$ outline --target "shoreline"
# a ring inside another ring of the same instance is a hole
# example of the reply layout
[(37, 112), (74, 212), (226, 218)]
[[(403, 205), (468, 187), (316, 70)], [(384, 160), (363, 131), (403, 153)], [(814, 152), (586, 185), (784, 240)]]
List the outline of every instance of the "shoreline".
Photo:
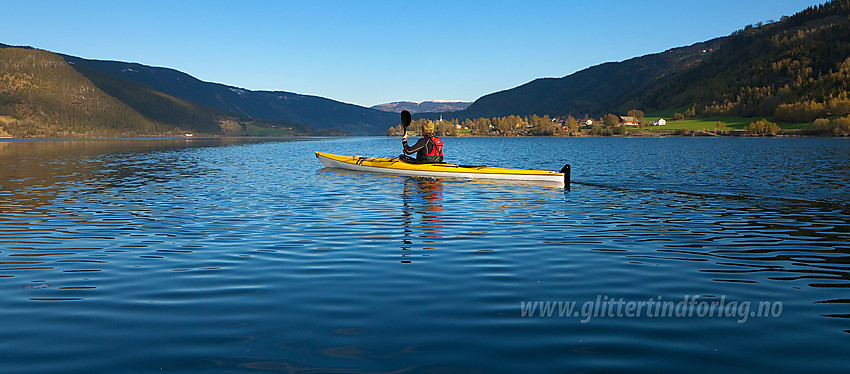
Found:
[(141, 137), (91, 137), (69, 138), (16, 138), (12, 137), (4, 138), (0, 138), (0, 142), (14, 142), (37, 141), (88, 141), (111, 140), (187, 140), (185, 141), (200, 140), (227, 139), (289, 139), (316, 138), (322, 136), (309, 136), (305, 135), (303, 136), (195, 136), (191, 137), (179, 136), (163, 136)]
[[(846, 135), (811, 135), (789, 134), (747, 134), (705, 135), (695, 134), (691, 135), (671, 134), (636, 134), (632, 135), (610, 135), (544, 136), (517, 135), (507, 136), (473, 135), (457, 135), (453, 136), (445, 135), (439, 136), (443, 138), (613, 138), (622, 138), (626, 139), (639, 138), (850, 138)], [(370, 135), (352, 135), (330, 136), (299, 135), (291, 136), (196, 136), (192, 137), (178, 136), (127, 137), (91, 137), (69, 138), (42, 138), (38, 137), (30, 138), (0, 137), (0, 142), (56, 141), (95, 141), (118, 140), (184, 140), (182, 141), (225, 139), (266, 139), (270, 140), (322, 138), (345, 137), (377, 137), (393, 138), (402, 136)]]

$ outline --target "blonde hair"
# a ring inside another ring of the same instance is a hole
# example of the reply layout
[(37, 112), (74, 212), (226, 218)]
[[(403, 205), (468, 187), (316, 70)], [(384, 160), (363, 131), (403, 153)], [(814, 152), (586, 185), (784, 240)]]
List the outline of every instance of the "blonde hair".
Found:
[(428, 134), (433, 135), (435, 132), (435, 125), (433, 121), (429, 120), (427, 120), (422, 126), (422, 130), (424, 134)]

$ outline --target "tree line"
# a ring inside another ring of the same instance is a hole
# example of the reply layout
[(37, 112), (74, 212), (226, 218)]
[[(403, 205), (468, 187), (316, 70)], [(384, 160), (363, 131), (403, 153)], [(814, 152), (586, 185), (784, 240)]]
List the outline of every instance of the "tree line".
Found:
[[(571, 116), (564, 118), (546, 116), (519, 116), (515, 115), (501, 117), (466, 119), (462, 121), (455, 119), (434, 121), (436, 136), (585, 136), (604, 136), (627, 135), (650, 124), (644, 120), (644, 113), (636, 108), (628, 111), (628, 116), (637, 119), (639, 123), (637, 127), (622, 125), (619, 116), (609, 113), (597, 119), (586, 119), (578, 120)], [(764, 119), (753, 121), (743, 129), (746, 134), (755, 135), (778, 135), (782, 134), (832, 136), (850, 136), (850, 116), (832, 118), (820, 118), (815, 120), (812, 126), (798, 130), (784, 130), (774, 122)], [(416, 119), (407, 129), (408, 133), (421, 134), (423, 124), (431, 120), (425, 119)], [(387, 129), (387, 136), (403, 136), (404, 130), (400, 123)], [(729, 134), (728, 126), (719, 120), (715, 125), (713, 132), (719, 134)], [(683, 113), (674, 113), (674, 120), (695, 117), (692, 107)], [(673, 135), (688, 135), (693, 132), (686, 129), (675, 129)]]
[[(540, 136), (552, 136), (567, 135), (571, 132), (579, 131), (579, 123), (571, 116), (562, 122), (547, 115), (541, 116), (534, 115), (528, 116), (509, 115), (511, 116), (486, 118), (482, 117), (460, 121), (456, 119), (434, 121), (436, 135), (441, 136), (474, 135), (479, 136), (506, 136), (517, 135)], [(407, 129), (409, 133), (420, 133), (423, 125), (429, 119), (416, 119)], [(404, 132), (402, 125), (389, 127), (387, 136), (401, 136)]]
[[(567, 116), (563, 118), (536, 115), (526, 116), (513, 115), (501, 117), (483, 117), (462, 120), (454, 119), (433, 121), (435, 125), (435, 131), (438, 136), (457, 136), (462, 135), (485, 136), (563, 136), (588, 134), (593, 135), (606, 135), (625, 134), (626, 126), (620, 126), (620, 117), (613, 114), (608, 114), (598, 119), (590, 119), (591, 125), (585, 125), (588, 119), (578, 120), (572, 116)], [(407, 129), (409, 133), (420, 133), (423, 125), (429, 119), (416, 119)], [(387, 131), (387, 136), (401, 136), (405, 132), (401, 124), (390, 127)], [(644, 113), (638, 109), (629, 110), (628, 115), (643, 121)]]

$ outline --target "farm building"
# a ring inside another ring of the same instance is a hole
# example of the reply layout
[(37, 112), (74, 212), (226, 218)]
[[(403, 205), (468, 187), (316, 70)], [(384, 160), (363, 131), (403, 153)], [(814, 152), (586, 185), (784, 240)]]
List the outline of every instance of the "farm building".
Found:
[(620, 115), (619, 120), (620, 125), (623, 125), (636, 126), (640, 125), (640, 121), (637, 118), (629, 116), (621, 116)]

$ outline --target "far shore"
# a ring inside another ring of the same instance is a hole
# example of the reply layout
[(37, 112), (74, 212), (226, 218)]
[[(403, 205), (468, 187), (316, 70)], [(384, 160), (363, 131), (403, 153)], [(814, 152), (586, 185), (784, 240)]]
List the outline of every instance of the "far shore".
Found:
[[(529, 138), (804, 138), (848, 138), (848, 136), (796, 134), (752, 134), (736, 132), (737, 133), (717, 134), (702, 132), (693, 132), (689, 134), (655, 133), (645, 133), (610, 135), (592, 135), (588, 134), (572, 135), (544, 135), (540, 136), (528, 135), (439, 135), (444, 138), (516, 138), (520, 137)], [(151, 136), (113, 137), (59, 137), (55, 138), (45, 137), (18, 138), (12, 137), (0, 137), (0, 142), (39, 141), (84, 141), (117, 140), (181, 140), (190, 141), (194, 140), (233, 139), (253, 139), (258, 140), (319, 138), (334, 137), (378, 137), (401, 138), (401, 135), (356, 135), (322, 136), (301, 135), (285, 136), (195, 136), (191, 137), (167, 135)], [(419, 134), (410, 134), (411, 137), (415, 137)]]

